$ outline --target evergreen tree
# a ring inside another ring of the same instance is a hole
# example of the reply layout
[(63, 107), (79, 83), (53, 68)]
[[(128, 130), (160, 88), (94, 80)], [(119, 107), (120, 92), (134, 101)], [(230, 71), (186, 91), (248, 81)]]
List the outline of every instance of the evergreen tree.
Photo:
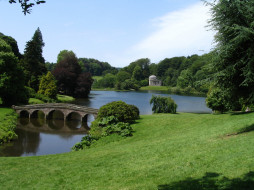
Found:
[(40, 76), (46, 73), (47, 71), (45, 64), (45, 60), (42, 55), (44, 44), (41, 32), (39, 28), (35, 31), (35, 32), (31, 40), (27, 42), (24, 53), (24, 58), (22, 62), (21, 63), (24, 68), (26, 77), (26, 81), (28, 85), (37, 91), (38, 90), (39, 82), (39, 76)]
[(53, 99), (56, 99), (57, 95), (57, 88), (56, 81), (54, 77), (51, 73), (52, 72), (48, 72), (47, 75), (42, 76), (41, 80), (40, 81), (39, 89), (38, 93), (41, 94), (45, 95)]
[(226, 99), (233, 108), (235, 104), (239, 104), (240, 100), (244, 104), (248, 105), (254, 103), (254, 27), (254, 1), (246, 0), (218, 0), (213, 3), (206, 3), (211, 6), (212, 19), (210, 20), (210, 24), (213, 29), (217, 31), (215, 38), (217, 45), (215, 51), (217, 55), (213, 65), (213, 67), (216, 72), (215, 78), (216, 80), (216, 86), (220, 88), (222, 92), (227, 94), (228, 98)]

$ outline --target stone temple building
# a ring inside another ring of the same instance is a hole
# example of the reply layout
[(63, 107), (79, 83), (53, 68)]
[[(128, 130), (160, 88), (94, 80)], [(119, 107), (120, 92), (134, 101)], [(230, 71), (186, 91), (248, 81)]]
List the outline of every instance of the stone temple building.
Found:
[(156, 76), (155, 75), (151, 75), (149, 78), (149, 86), (161, 86), (162, 84), (161, 80), (158, 80)]

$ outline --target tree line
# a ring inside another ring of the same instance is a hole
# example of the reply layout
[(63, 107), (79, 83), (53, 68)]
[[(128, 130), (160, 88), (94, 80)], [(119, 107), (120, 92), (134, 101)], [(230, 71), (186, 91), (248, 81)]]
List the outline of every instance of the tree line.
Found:
[(45, 60), (42, 54), (44, 45), (42, 34), (39, 27), (35, 32), (31, 40), (27, 42), (23, 56), (19, 51), (17, 43), (15, 39), (0, 33), (0, 97), (3, 105), (24, 104), (28, 103), (29, 97), (35, 97), (49, 101), (55, 101), (58, 92), (67, 95), (75, 97), (83, 98), (87, 97), (91, 89), (91, 86), (93, 81), (90, 73), (82, 70), (79, 61), (74, 52), (66, 50), (60, 52), (57, 59), (57, 63), (53, 66), (52, 70), (48, 70)]
[(139, 59), (131, 63), (127, 66), (113, 73), (108, 73), (104, 74), (102, 79), (94, 82), (93, 87), (96, 88), (114, 88), (118, 90), (127, 90), (134, 89), (136, 90), (143, 86), (148, 86), (149, 82), (148, 80), (150, 75), (156, 75), (158, 79), (162, 81), (163, 86), (173, 87), (177, 87), (182, 89), (187, 88), (191, 88), (202, 93), (206, 94), (209, 90), (210, 82), (209, 78), (211, 77), (214, 72), (211, 68), (211, 63), (212, 53), (208, 53), (201, 56), (195, 55), (184, 57), (185, 56), (180, 57), (166, 58), (157, 64), (151, 63), (150, 59), (146, 58)]

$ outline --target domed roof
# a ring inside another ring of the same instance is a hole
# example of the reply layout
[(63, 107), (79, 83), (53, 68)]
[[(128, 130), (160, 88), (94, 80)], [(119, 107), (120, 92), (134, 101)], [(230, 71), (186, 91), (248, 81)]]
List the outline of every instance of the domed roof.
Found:
[(157, 79), (158, 78), (154, 75), (151, 75), (149, 78), (149, 80), (153, 79)]

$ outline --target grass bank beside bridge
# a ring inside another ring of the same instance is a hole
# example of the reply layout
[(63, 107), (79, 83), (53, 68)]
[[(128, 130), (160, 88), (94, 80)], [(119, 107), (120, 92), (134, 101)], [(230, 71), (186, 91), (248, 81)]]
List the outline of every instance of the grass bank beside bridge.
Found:
[(111, 136), (103, 138), (93, 145), (90, 149), (62, 154), (56, 155), (49, 155), (36, 157), (0, 158), (0, 183), (2, 189), (91, 189), (95, 190), (120, 189), (159, 189), (163, 190), (172, 189), (189, 190), (206, 189), (254, 189), (254, 113), (210, 115), (212, 114), (200, 114), (180, 113), (175, 115), (165, 114), (144, 115), (133, 126), (135, 132), (133, 137), (124, 138), (117, 136)]
[[(13, 109), (5, 107), (1, 107), (2, 101), (0, 97), (0, 145), (3, 143), (8, 142), (18, 137), (17, 136), (15, 133), (16, 126), (17, 120), (17, 115)], [(66, 103), (67, 102), (71, 102), (75, 100), (73, 97), (64, 95), (57, 95), (57, 98), (58, 102)], [(29, 104), (41, 104), (45, 102), (35, 98), (30, 98), (29, 100)]]
[(17, 136), (15, 133), (16, 125), (17, 115), (14, 111), (13, 109), (9, 108), (1, 108), (0, 106), (0, 147), (1, 145), (2, 144), (8, 142), (13, 139), (17, 138)]

